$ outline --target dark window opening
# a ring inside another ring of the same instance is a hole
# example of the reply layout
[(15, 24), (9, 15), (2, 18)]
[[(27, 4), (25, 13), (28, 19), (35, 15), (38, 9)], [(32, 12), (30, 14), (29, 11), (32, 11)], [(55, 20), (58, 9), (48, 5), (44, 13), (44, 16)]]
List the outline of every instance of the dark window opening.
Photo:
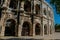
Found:
[(31, 2), (27, 1), (24, 3), (24, 10), (28, 12), (31, 12)]
[(11, 19), (10, 19), (8, 20), (7, 20), (5, 28), (5, 36), (15, 36), (15, 24), (16, 26), (15, 20)]
[(23, 25), (22, 32), (22, 36), (30, 36), (30, 24), (28, 22), (24, 22)]
[(10, 6), (8, 7), (15, 9), (17, 8), (18, 2), (17, 0), (11, 0), (10, 2)]
[(44, 13), (46, 16), (46, 9), (44, 7)]
[(3, 5), (5, 0), (0, 0), (0, 6), (2, 6)]
[(39, 14), (40, 12), (40, 5), (36, 4), (35, 9), (36, 7), (36, 14)]
[(40, 24), (36, 24), (35, 30), (35, 34), (38, 35), (40, 35)]
[(47, 34), (47, 26), (45, 24), (44, 29), (44, 34)]
[(0, 10), (0, 20), (1, 18), (2, 12), (1, 14), (2, 10)]

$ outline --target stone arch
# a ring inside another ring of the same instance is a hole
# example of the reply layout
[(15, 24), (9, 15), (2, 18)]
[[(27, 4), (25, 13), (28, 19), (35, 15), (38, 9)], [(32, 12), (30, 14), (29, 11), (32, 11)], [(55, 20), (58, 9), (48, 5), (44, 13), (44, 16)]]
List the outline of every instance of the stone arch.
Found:
[(24, 4), (24, 10), (28, 12), (31, 12), (31, 2), (29, 1), (25, 1)]
[(47, 16), (46, 12), (47, 14), (46, 9), (45, 7), (43, 11), (45, 16), (46, 14)]
[(4, 4), (5, 0), (0, 0), (0, 6), (2, 6)]
[(36, 4), (35, 7), (36, 14), (39, 14), (40, 12), (40, 5), (38, 4)]
[(44, 28), (44, 34), (47, 34), (47, 25), (45, 23)]
[(9, 7), (15, 9), (17, 8), (18, 1), (16, 0), (10, 0), (10, 4)]
[(9, 19), (6, 21), (5, 30), (5, 36), (15, 36), (15, 31), (16, 21), (13, 19)]
[(30, 36), (30, 26), (31, 26), (30, 22), (26, 21), (25, 21), (22, 26), (22, 30), (21, 35), (24, 36)]
[(41, 27), (39, 23), (38, 22), (35, 26), (35, 35), (40, 35), (41, 31)]

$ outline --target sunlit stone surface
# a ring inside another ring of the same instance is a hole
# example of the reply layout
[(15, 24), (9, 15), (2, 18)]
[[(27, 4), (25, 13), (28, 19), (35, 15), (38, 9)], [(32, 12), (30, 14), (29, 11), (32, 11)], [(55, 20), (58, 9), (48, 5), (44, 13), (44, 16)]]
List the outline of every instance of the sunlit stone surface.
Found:
[[(55, 31), (54, 26), (54, 15), (53, 10), (49, 4), (44, 0), (26, 0), (22, 1), (18, 0), (0, 0), (0, 10), (1, 8), (0, 15), (1, 13), (0, 18), (0, 38), (3, 38), (8, 37), (5, 39), (17, 37), (20, 38), (28, 38), (29, 37), (30, 38), (35, 38), (35, 36), (38, 40), (38, 38), (41, 39), (44, 37), (49, 36), (53, 34), (54, 34), (54, 29)], [(32, 39), (32, 40), (33, 40), (34, 39)]]

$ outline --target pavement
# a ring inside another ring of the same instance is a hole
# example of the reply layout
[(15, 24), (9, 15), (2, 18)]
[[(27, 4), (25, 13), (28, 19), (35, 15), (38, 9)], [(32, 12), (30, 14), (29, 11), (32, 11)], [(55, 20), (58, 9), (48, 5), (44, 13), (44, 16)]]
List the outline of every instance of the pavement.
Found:
[(55, 32), (55, 34), (51, 36), (54, 36), (54, 39), (60, 39), (60, 32)]
[(44, 39), (48, 40), (46, 39), (53, 39), (60, 40), (60, 32), (55, 32), (54, 34), (41, 36), (37, 36), (29, 37), (30, 36), (22, 37), (0, 37), (0, 39), (4, 39), (2, 38), (7, 39), (15, 39), (13, 40), (18, 39), (25, 40), (23, 39), (29, 40), (27, 39), (31, 40), (40, 39), (40, 40)]

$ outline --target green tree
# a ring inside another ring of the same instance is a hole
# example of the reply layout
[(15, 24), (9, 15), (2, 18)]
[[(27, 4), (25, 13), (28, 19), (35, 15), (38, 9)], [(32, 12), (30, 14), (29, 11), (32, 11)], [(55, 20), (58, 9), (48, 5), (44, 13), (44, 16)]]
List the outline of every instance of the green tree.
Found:
[(60, 24), (55, 24), (55, 30), (56, 32), (60, 32)]
[(55, 24), (55, 29), (60, 29), (60, 24)]
[(60, 0), (50, 0), (50, 3), (55, 6), (57, 14), (59, 14), (60, 16)]

